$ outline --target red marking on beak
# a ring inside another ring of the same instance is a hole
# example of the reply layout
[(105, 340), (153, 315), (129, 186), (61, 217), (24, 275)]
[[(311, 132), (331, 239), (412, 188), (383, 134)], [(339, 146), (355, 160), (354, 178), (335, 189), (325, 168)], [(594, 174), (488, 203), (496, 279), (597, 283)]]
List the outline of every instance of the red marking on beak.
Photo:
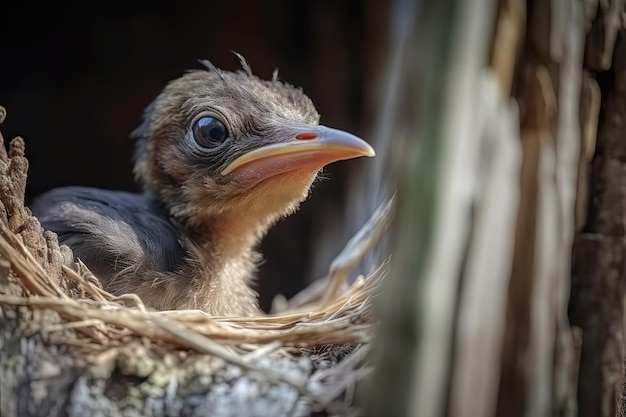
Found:
[(259, 182), (276, 175), (291, 171), (306, 169), (315, 172), (330, 163), (341, 160), (350, 159), (362, 156), (373, 157), (375, 153), (374, 149), (360, 138), (343, 131), (322, 126), (305, 126), (298, 127), (287, 127), (283, 135), (278, 134), (274, 142), (249, 151), (239, 156), (220, 172), (222, 176), (233, 174), (250, 182)]
[(296, 135), (295, 138), (299, 140), (311, 140), (319, 138), (317, 133), (309, 132), (303, 132)]

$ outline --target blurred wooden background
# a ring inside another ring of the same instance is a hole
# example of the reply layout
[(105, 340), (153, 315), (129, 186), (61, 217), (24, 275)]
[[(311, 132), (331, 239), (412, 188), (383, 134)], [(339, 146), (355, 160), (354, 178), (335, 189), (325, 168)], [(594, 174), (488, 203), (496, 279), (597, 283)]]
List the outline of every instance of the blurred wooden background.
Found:
[(390, 48), (393, 52), (384, 74), (396, 74), (402, 88), (389, 98), (397, 110), (391, 115), (395, 146), (403, 150), (392, 157), (399, 205), (392, 237), (390, 273), (380, 308), (382, 319), (375, 358), (377, 366), (364, 402), (369, 407), (366, 415), (468, 416), (626, 416), (626, 215), (626, 125), (626, 40), (624, 1), (520, 0), (399, 0), (394, 3)]

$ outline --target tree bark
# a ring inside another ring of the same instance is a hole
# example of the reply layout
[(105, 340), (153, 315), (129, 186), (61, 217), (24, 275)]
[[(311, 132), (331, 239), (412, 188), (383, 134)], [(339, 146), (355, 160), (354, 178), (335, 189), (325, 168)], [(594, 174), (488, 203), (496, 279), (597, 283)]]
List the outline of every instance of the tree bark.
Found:
[[(396, 1), (397, 9), (412, 4), (418, 17), (403, 44), (396, 37), (394, 46), (402, 49), (400, 63), (407, 88), (395, 96), (397, 107), (395, 145), (404, 149), (390, 165), (397, 167), (398, 211), (392, 238), (393, 263), (381, 307), (383, 337), (377, 341), (377, 366), (366, 402), (370, 414), (441, 416), (522, 416), (526, 415), (597, 416), (626, 415), (624, 364), (626, 357), (624, 295), (626, 179), (624, 133), (626, 48), (622, 26), (624, 1), (538, 1), (508, 0), (479, 2), (480, 17), (461, 1)], [(483, 29), (488, 36), (476, 36)]]

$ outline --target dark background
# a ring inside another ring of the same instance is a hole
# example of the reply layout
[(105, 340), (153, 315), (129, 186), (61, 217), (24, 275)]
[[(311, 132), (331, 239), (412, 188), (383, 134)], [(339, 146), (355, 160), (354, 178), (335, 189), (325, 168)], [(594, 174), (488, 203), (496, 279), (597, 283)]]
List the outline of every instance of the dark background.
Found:
[[(312, 99), (322, 116), (322, 123), (349, 131), (367, 139), (373, 125), (379, 73), (386, 54), (388, 12), (386, 2), (368, 1), (284, 1), (267, 2), (245, 1), (198, 2), (160, 1), (130, 1), (117, 4), (73, 1), (36, 3), (18, 2), (4, 7), (0, 20), (0, 102), (9, 112), (1, 131), (5, 137), (23, 136), (26, 141), (30, 170), (27, 200), (53, 187), (75, 184), (112, 189), (137, 190), (131, 174), (132, 143), (128, 135), (138, 124), (144, 107), (152, 100), (169, 80), (179, 77), (186, 69), (201, 68), (198, 59), (208, 59), (221, 69), (234, 70), (239, 68), (238, 59), (228, 51), (233, 50), (244, 55), (257, 75), (268, 79), (277, 66), (281, 79), (302, 88)], [(267, 308), (273, 295), (279, 291), (290, 296), (307, 281), (324, 272), (328, 258), (346, 242), (333, 242), (331, 248), (320, 248), (325, 256), (311, 256), (321, 245), (329, 245), (328, 234), (341, 227), (349, 175), (364, 161), (357, 160), (331, 165), (326, 171), (330, 180), (316, 182), (312, 199), (302, 205), (300, 212), (277, 225), (263, 242), (262, 251), (266, 259), (259, 277), (262, 305)]]

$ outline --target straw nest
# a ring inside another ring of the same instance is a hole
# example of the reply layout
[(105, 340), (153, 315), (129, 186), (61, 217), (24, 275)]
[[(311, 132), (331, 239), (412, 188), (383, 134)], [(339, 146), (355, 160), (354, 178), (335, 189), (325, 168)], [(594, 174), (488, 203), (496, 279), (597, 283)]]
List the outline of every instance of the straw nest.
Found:
[[(385, 270), (383, 265), (350, 285), (345, 281), (364, 256), (378, 241), (388, 226), (391, 203), (381, 206), (333, 262), (327, 278), (314, 284), (290, 300), (276, 300), (273, 315), (241, 318), (213, 317), (199, 311), (148, 311), (133, 294), (116, 297), (102, 289), (98, 281), (80, 261), (75, 262), (70, 249), (59, 245), (55, 234), (44, 231), (23, 202), (28, 165), (23, 139), (17, 137), (11, 141), (7, 153), (0, 133), (0, 310), (0, 348), (31, 343), (30, 350), (19, 349), (2, 357), (1, 373), (6, 376), (1, 389), (12, 389), (25, 380), (35, 381), (42, 371), (52, 376), (43, 393), (3, 403), (3, 414), (21, 414), (21, 405), (36, 415), (44, 396), (48, 414), (82, 415), (90, 410), (122, 415), (304, 415), (322, 411), (332, 416), (358, 413), (353, 404), (354, 386), (370, 369), (367, 359), (368, 344), (373, 338), (375, 322), (372, 312), (372, 299)], [(29, 367), (7, 366), (12, 362), (29, 362)], [(7, 113), (0, 106), (0, 124)]]

